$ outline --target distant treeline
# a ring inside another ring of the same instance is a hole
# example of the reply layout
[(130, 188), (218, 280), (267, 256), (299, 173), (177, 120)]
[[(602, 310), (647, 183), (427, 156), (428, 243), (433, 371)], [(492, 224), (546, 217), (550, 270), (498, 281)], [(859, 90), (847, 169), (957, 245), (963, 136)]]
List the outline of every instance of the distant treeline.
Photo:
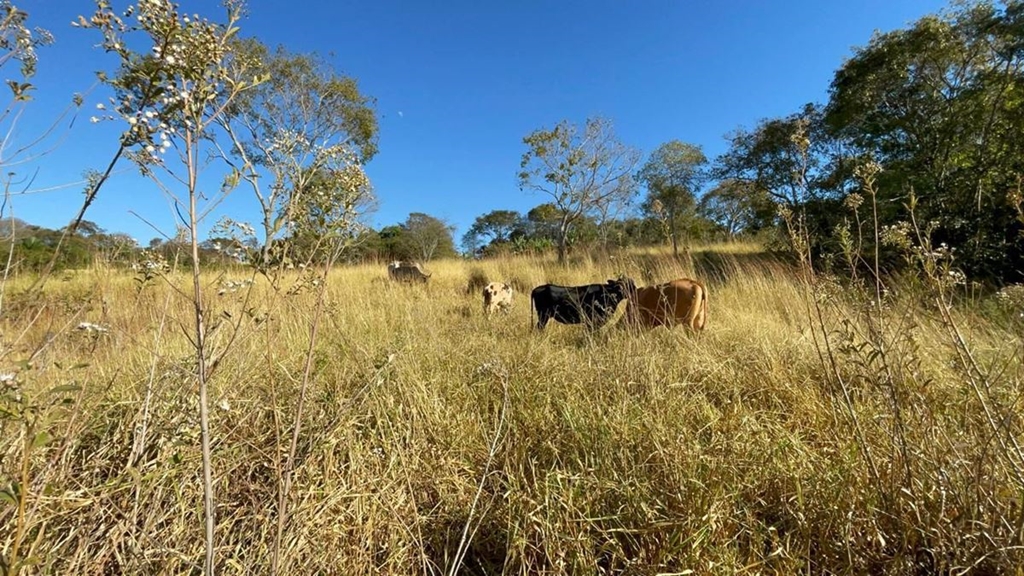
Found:
[[(272, 244), (286, 245), (289, 262), (315, 260), (325, 238), (342, 239), (340, 261), (427, 260), (461, 254), (471, 257), (556, 251), (562, 261), (567, 250), (602, 250), (670, 243), (676, 251), (690, 243), (762, 233), (776, 239), (797, 238), (818, 265), (855, 272), (878, 266), (882, 272), (897, 272), (917, 255), (939, 255), (969, 279), (1000, 284), (1024, 279), (1024, 0), (999, 2), (958, 2), (939, 15), (926, 16), (906, 28), (874, 36), (835, 72), (826, 103), (810, 103), (788, 116), (761, 120), (752, 128), (740, 128), (728, 135), (729, 148), (717, 158), (706, 159), (700, 147), (673, 139), (652, 152), (641, 166), (639, 151), (617, 142), (608, 121), (594, 118), (579, 126), (566, 122), (528, 134), (519, 179), (520, 189), (538, 194), (543, 202), (525, 214), (500, 208), (478, 216), (457, 247), (452, 226), (434, 216), (413, 212), (404, 222), (374, 230), (354, 224), (371, 192), (360, 170), (316, 165), (280, 174), (272, 191), (283, 196), (266, 199), (262, 236), (276, 239), (259, 246), (251, 227), (242, 241), (225, 235), (205, 240), (200, 251), (202, 262), (216, 265), (276, 259)], [(154, 254), (183, 265), (190, 262), (184, 239), (156, 239), (141, 247), (129, 237), (87, 223), (64, 239), (56, 267), (83, 267), (93, 262), (130, 263)], [(50, 261), (64, 233), (9, 219), (0, 231), (0, 245), (16, 270), (36, 270)], [(344, 88), (338, 97), (353, 106), (338, 108), (336, 126), (346, 127), (366, 162), (376, 151), (376, 118), (363, 97), (344, 83), (307, 89)], [(269, 97), (297, 83), (270, 86)], [(269, 62), (292, 62), (281, 53)], [(647, 194), (634, 204), (641, 185)], [(262, 169), (285, 169), (272, 163)], [(268, 163), (274, 155), (257, 155)]]
[[(525, 215), (503, 210), (505, 220), (473, 229), (463, 238), (464, 252), (457, 249), (452, 227), (438, 218), (422, 213), (412, 213), (405, 222), (376, 229), (368, 228), (362, 231), (341, 256), (340, 261), (349, 263), (382, 262), (397, 260), (427, 261), (438, 258), (467, 257), (486, 257), (502, 255), (536, 255), (554, 251), (556, 241), (552, 211), (550, 205), (540, 205)], [(31, 224), (16, 218), (0, 219), (0, 250), (5, 263), (10, 258), (11, 273), (40, 271), (48, 265), (60, 244), (60, 252), (54, 263), (54, 270), (85, 268), (98, 263), (128, 268), (158, 261), (169, 266), (191, 267), (191, 252), (186, 238), (153, 238), (143, 246), (127, 234), (106, 231), (90, 221), (83, 221), (74, 234)], [(665, 244), (665, 237), (658, 222), (652, 218), (628, 217), (600, 223), (587, 219), (573, 231), (573, 245), (577, 250), (596, 251)], [(215, 267), (250, 264), (260, 251), (255, 244), (246, 245), (232, 238), (213, 237), (202, 242), (200, 249), (200, 264)], [(707, 241), (727, 238), (725, 231), (710, 220), (697, 218), (692, 221), (687, 233), (692, 240)], [(306, 262), (310, 257), (300, 239), (290, 238), (291, 262)], [(480, 243), (479, 237), (488, 237), (487, 243)]]

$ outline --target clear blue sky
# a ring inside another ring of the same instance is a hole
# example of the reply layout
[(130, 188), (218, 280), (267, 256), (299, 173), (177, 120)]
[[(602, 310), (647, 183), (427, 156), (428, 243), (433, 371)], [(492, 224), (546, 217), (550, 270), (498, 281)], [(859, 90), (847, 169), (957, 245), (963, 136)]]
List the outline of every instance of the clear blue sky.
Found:
[[(763, 118), (790, 114), (809, 101), (825, 101), (832, 74), (855, 46), (867, 44), (873, 31), (899, 28), (947, 4), (936, 0), (738, 0), (718, 2), (675, 0), (530, 0), (518, 2), (379, 0), (362, 2), (251, 0), (241, 33), (298, 52), (317, 51), (344, 73), (357, 78), (364, 93), (376, 98), (380, 124), (380, 152), (367, 167), (380, 203), (371, 223), (378, 227), (399, 222), (414, 211), (438, 216), (457, 226), (457, 242), (476, 216), (498, 208), (525, 211), (546, 199), (518, 189), (515, 179), (526, 133), (567, 119), (578, 123), (595, 114), (611, 118), (619, 139), (646, 152), (674, 138), (701, 145), (710, 158), (726, 150), (725, 133)], [(16, 3), (30, 13), (30, 21), (56, 35), (55, 45), (39, 50), (38, 93), (12, 134), (5, 158), (54, 119), (74, 93), (95, 86), (95, 70), (112, 70), (115, 60), (95, 47), (99, 34), (68, 25), (79, 14), (91, 14), (93, 3), (87, 0), (33, 0)], [(117, 126), (87, 121), (107, 93), (98, 85), (72, 127), (65, 122), (48, 144), (57, 146), (37, 161), (6, 168), (24, 175), (35, 174), (30, 193), (13, 197), (14, 216), (48, 227), (64, 226), (82, 201), (80, 178), (85, 169), (102, 169), (116, 148)], [(158, 234), (127, 211), (133, 210), (166, 232), (174, 232), (174, 216), (164, 196), (124, 161), (86, 217), (108, 230), (127, 232), (144, 244)], [(204, 231), (223, 213), (240, 220), (256, 221), (255, 203), (241, 188), (207, 220)], [(223, 11), (214, 1), (185, 2), (186, 9), (220, 19)], [(12, 65), (1, 69), (5, 79), (12, 75)]]

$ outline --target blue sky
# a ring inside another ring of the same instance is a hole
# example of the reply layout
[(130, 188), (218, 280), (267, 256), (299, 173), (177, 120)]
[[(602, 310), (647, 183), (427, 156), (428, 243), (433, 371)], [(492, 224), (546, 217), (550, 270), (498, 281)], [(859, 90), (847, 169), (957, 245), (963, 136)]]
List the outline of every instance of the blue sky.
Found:
[[(528, 210), (546, 198), (517, 189), (516, 176), (526, 134), (565, 119), (578, 123), (595, 114), (612, 119), (619, 140), (648, 153), (665, 141), (678, 139), (700, 145), (710, 158), (726, 150), (725, 134), (740, 126), (753, 126), (759, 119), (789, 114), (808, 101), (825, 101), (832, 74), (856, 46), (867, 44), (873, 31), (899, 28), (947, 4), (933, 0), (815, 0), (698, 2), (679, 0), (529, 0), (514, 2), (378, 0), (362, 3), (308, 1), (250, 0), (240, 33), (298, 52), (319, 52), (340, 71), (358, 79), (363, 92), (375, 98), (380, 122), (380, 152), (366, 168), (380, 202), (370, 221), (377, 227), (402, 221), (411, 212), (427, 212), (457, 226), (457, 242), (476, 216), (495, 209)], [(88, 0), (35, 0), (16, 3), (30, 14), (30, 23), (49, 29), (56, 37), (55, 45), (40, 49), (36, 97), (16, 124), (5, 152), (5, 164), (22, 179), (11, 202), (16, 217), (48, 227), (64, 226), (80, 206), (83, 171), (103, 168), (116, 149), (118, 126), (87, 121), (107, 94), (95, 81), (95, 70), (111, 70), (117, 62), (97, 48), (98, 33), (69, 27), (78, 14), (90, 14), (94, 5)], [(124, 161), (86, 217), (108, 230), (127, 232), (144, 244), (158, 234), (129, 209), (166, 233), (173, 233), (175, 219), (166, 197)], [(75, 93), (91, 89), (73, 126), (66, 120), (37, 150), (47, 154), (12, 167), (13, 153), (51, 123)], [(256, 221), (255, 201), (241, 188), (204, 222), (203, 232), (225, 213), (238, 220)], [(223, 12), (214, 1), (184, 3), (186, 9), (217, 19)], [(9, 65), (0, 70), (6, 80), (15, 69)]]

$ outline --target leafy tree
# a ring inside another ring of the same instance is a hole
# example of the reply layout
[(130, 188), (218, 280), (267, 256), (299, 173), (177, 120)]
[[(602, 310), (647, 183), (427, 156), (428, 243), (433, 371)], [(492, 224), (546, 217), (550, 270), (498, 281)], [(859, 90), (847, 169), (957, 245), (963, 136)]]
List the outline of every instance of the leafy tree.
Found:
[(696, 195), (707, 178), (705, 167), (707, 159), (699, 146), (674, 140), (661, 145), (653, 152), (638, 174), (639, 180), (645, 184), (648, 190), (648, 194), (645, 205), (649, 211), (663, 213), (668, 225), (674, 255), (678, 255), (678, 241), (680, 220), (694, 212), (696, 204)]
[(551, 203), (545, 203), (537, 206), (528, 211), (526, 236), (545, 239), (550, 241), (553, 245), (558, 242), (560, 233), (561, 214), (555, 205)]
[(514, 234), (522, 228), (522, 215), (516, 211), (508, 210), (495, 210), (476, 218), (473, 224), (463, 237), (463, 245), (467, 253), (475, 253), (478, 247), (499, 245), (509, 242)]
[(0, 220), (0, 239), (8, 239), (13, 236), (19, 236), (32, 226), (20, 219), (9, 216)]
[(457, 256), (453, 239), (454, 227), (435, 217), (423, 213), (415, 212), (410, 214), (406, 221), (401, 225), (402, 233), (406, 238), (416, 258), (424, 262), (428, 261), (435, 257), (443, 258)]
[(825, 117), (828, 128), (851, 143), (858, 156), (871, 158), (883, 168), (877, 177), (878, 201), (873, 205), (884, 225), (910, 219), (904, 207), (911, 190), (917, 199), (916, 216), (920, 222), (934, 222), (933, 240), (956, 247), (959, 261), (972, 275), (1000, 278), (1020, 277), (1024, 268), (1024, 247), (1008, 191), (1017, 189), (1017, 176), (1024, 171), (1024, 141), (1019, 137), (1024, 118), (1024, 4), (1014, 0), (997, 6), (988, 2), (958, 3), (941, 16), (926, 16), (905, 29), (876, 35), (835, 73)]
[(77, 233), (82, 236), (87, 237), (104, 233), (104, 230), (94, 222), (87, 220), (82, 220), (77, 227)]
[(602, 226), (606, 229), (603, 234), (608, 238), (612, 245), (619, 248), (654, 245), (664, 241), (657, 222), (652, 219), (632, 216), (608, 221)]
[(727, 179), (719, 182), (700, 199), (699, 212), (707, 218), (721, 226), (730, 238), (734, 238), (737, 234), (754, 229), (756, 224), (756, 206), (759, 202), (759, 196), (755, 184), (731, 179)]
[(335, 72), (330, 65), (316, 55), (292, 54), (281, 48), (271, 51), (255, 39), (235, 40), (232, 45), (235, 65), (253, 68), (262, 82), (233, 100), (218, 120), (234, 144), (228, 156), (233, 168), (230, 178), (234, 183), (242, 179), (250, 186), (260, 205), (263, 241), (259, 260), (264, 263), (287, 261), (286, 255), (271, 256), (271, 248), (287, 246), (276, 240), (299, 211), (308, 214), (324, 209), (316, 206), (319, 200), (306, 198), (313, 188), (324, 189), (313, 180), (329, 173), (347, 174), (350, 167), (368, 162), (377, 152), (378, 125), (371, 99), (361, 93), (355, 80)]
[(412, 260), (416, 258), (415, 254), (415, 250), (403, 226), (399, 224), (382, 227), (378, 234), (382, 254), (388, 260)]
[(124, 233), (99, 233), (89, 237), (91, 248), (95, 255), (99, 257), (104, 261), (110, 263), (124, 263), (131, 260), (138, 248), (137, 243), (134, 238)]
[(553, 128), (536, 130), (522, 140), (528, 149), (523, 155), (518, 176), (520, 187), (550, 196), (558, 215), (558, 230), (557, 241), (559, 262), (564, 264), (573, 228), (586, 216), (593, 216), (613, 202), (629, 199), (635, 194), (636, 186), (633, 174), (640, 157), (638, 151), (619, 142), (614, 135), (610, 121), (602, 118), (590, 118), (580, 127), (563, 120)]
[(845, 161), (848, 153), (842, 140), (834, 138), (824, 126), (821, 107), (808, 103), (801, 111), (786, 117), (763, 120), (752, 130), (738, 129), (729, 136), (730, 148), (716, 159), (713, 175), (718, 180), (732, 179), (753, 184), (747, 191), (752, 192), (751, 200), (761, 203), (768, 199), (769, 204), (758, 206), (758, 217), (767, 225), (774, 219), (774, 202), (793, 209), (811, 198), (826, 195), (836, 195), (849, 186), (853, 173)]

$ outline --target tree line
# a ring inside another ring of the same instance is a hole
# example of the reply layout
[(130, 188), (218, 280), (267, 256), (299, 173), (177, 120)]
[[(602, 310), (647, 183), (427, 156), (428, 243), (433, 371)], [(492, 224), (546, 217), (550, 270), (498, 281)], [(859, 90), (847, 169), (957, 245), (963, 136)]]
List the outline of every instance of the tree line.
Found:
[[(545, 229), (561, 260), (582, 231), (595, 224), (603, 241), (626, 221), (613, 219), (645, 189), (639, 209), (638, 241), (668, 240), (675, 250), (697, 227), (731, 236), (765, 231), (783, 239), (797, 233), (822, 264), (857, 272), (877, 257), (887, 270), (897, 271), (906, 250), (929, 251), (942, 248), (971, 279), (1005, 282), (1024, 280), (1024, 194), (1021, 190), (1024, 159), (1024, 68), (1024, 2), (1012, 0), (1001, 3), (959, 2), (937, 15), (926, 16), (903, 29), (875, 35), (836, 70), (825, 103), (809, 103), (786, 117), (763, 119), (751, 128), (742, 127), (728, 135), (728, 151), (709, 161), (698, 146), (675, 140), (662, 145), (640, 166), (640, 152), (617, 141), (609, 121), (595, 117), (578, 126), (565, 122), (527, 135), (519, 175), (520, 188), (549, 197), (550, 227)], [(463, 243), (486, 253), (528, 237), (537, 219), (500, 210), (478, 217)]]
[[(1019, 281), (1024, 275), (1024, 204), (1022, 192), (1024, 101), (1024, 2), (1013, 0), (996, 5), (985, 2), (956, 3), (940, 14), (926, 16), (902, 29), (875, 35), (836, 70), (825, 103), (808, 103), (790, 115), (762, 120), (727, 134), (728, 150), (709, 160), (699, 146), (676, 139), (662, 144), (644, 159), (639, 150), (619, 141), (608, 118), (589, 118), (580, 124), (564, 121), (525, 135), (517, 176), (519, 188), (541, 200), (525, 214), (500, 208), (477, 217), (460, 242), (463, 254), (476, 257), (554, 251), (563, 262), (571, 249), (606, 249), (668, 243), (676, 254), (691, 241), (761, 234), (784, 240), (796, 227), (821, 263), (858, 270), (876, 253), (888, 269), (897, 270), (902, 250), (945, 246), (970, 278), (1000, 282)], [(249, 189), (260, 209), (255, 226), (225, 219), (195, 255), (207, 254), (212, 262), (226, 261), (213, 246), (226, 246), (263, 265), (331, 258), (343, 261), (407, 259), (421, 261), (458, 255), (453, 226), (429, 214), (413, 213), (403, 222), (375, 230), (362, 224), (374, 201), (372, 186), (360, 168), (377, 154), (378, 127), (373, 99), (315, 54), (296, 54), (249, 39), (227, 37), (222, 62), (222, 74), (256, 79), (229, 99), (207, 96), (219, 112), (208, 121), (204, 139), (224, 142), (211, 152), (228, 167), (224, 190)], [(139, 58), (118, 42), (109, 48), (125, 62), (121, 75), (105, 79), (114, 92), (114, 107), (93, 121), (128, 120), (121, 147), (130, 159), (151, 171), (165, 151), (179, 151), (173, 132), (132, 111), (143, 103), (167, 101), (171, 113), (180, 105), (163, 92), (159, 55)], [(39, 227), (26, 237), (2, 236), (22, 268), (39, 267), (47, 251), (58, 245), (69, 252), (56, 265), (78, 265), (94, 253), (117, 259), (99, 240), (113, 235), (79, 229), (85, 212), (105, 178), (93, 174), (82, 210), (67, 228), (76, 237), (63, 244)], [(30, 100), (32, 85), (15, 83), (15, 100)], [(177, 241), (167, 238), (148, 248), (170, 251)]]

